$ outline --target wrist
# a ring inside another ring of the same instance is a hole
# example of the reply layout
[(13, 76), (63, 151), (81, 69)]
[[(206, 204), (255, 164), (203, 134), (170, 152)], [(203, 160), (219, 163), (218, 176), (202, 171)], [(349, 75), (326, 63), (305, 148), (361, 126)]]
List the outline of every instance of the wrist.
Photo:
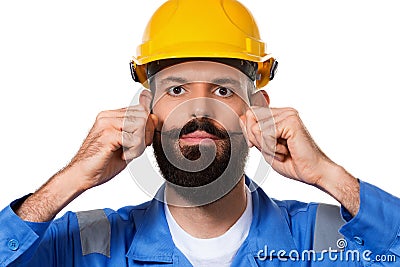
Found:
[(80, 175), (78, 171), (71, 167), (66, 167), (51, 178), (48, 183), (49, 185), (49, 190), (51, 189), (58, 197), (61, 203), (66, 205), (78, 196), (88, 189), (83, 182)]
[(78, 177), (75, 177), (67, 167), (56, 174), (38, 190), (24, 201), (15, 211), (20, 218), (27, 221), (36, 222), (44, 222), (52, 220), (58, 213), (74, 199), (82, 193), (84, 192), (83, 188), (77, 180)]
[(325, 169), (324, 175), (318, 181), (315, 186), (323, 191), (327, 193), (337, 200), (342, 205), (354, 216), (357, 214), (359, 208), (360, 202), (360, 198), (359, 194), (360, 190), (359, 181), (345, 170), (343, 167), (332, 162), (326, 164)]
[(61, 176), (60, 179), (61, 180), (68, 183), (68, 190), (70, 190), (70, 193), (82, 193), (92, 188), (93, 186), (89, 181), (93, 180), (87, 177), (84, 170), (82, 170), (81, 166), (77, 164), (78, 165), (69, 165), (64, 169), (57, 174)]
[(315, 186), (320, 189), (326, 191), (330, 191), (327, 189), (331, 189), (333, 184), (335, 184), (342, 176), (347, 175), (347, 173), (343, 167), (331, 161), (324, 161), (321, 168), (323, 171), (320, 176), (320, 177), (316, 182), (314, 186)]

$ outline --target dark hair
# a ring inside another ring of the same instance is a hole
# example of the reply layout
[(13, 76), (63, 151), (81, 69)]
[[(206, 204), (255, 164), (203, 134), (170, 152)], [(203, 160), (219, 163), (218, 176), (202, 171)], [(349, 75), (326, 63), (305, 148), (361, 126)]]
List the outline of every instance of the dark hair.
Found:
[(177, 59), (167, 59), (154, 61), (147, 64), (147, 77), (151, 77), (160, 71), (170, 66), (181, 63), (191, 61), (209, 61), (216, 62), (228, 65), (235, 68), (239, 70), (245, 74), (253, 81), (255, 81), (257, 73), (258, 67), (258, 63), (240, 59), (230, 58), (179, 58)]

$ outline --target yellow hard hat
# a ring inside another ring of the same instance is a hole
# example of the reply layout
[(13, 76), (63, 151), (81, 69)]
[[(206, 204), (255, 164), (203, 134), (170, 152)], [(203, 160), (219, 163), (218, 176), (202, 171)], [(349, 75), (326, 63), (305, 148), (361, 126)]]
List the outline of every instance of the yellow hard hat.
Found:
[(265, 86), (274, 76), (278, 62), (266, 52), (266, 44), (261, 40), (257, 24), (249, 10), (236, 0), (170, 0), (165, 3), (154, 13), (145, 30), (143, 37), (143, 43), (137, 47), (137, 55), (131, 63), (132, 76), (135, 81), (143, 83), (147, 80), (146, 64), (152, 62), (165, 59), (192, 58), (229, 58), (240, 59), (258, 63), (256, 82), (258, 88)]

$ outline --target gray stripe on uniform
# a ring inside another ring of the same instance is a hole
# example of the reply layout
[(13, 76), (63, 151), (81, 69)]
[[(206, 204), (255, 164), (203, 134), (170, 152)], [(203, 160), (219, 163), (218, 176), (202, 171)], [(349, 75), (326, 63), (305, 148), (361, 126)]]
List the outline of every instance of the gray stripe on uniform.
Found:
[(105, 210), (93, 210), (89, 211), (76, 212), (76, 214), (78, 221), (80, 233), (80, 237), (82, 249), (82, 255), (84, 256), (93, 253), (98, 253), (110, 257), (110, 250), (111, 230), (110, 223), (104, 211)]
[(337, 245), (338, 240), (343, 239), (343, 235), (339, 234), (339, 230), (345, 223), (340, 212), (340, 207), (332, 205), (320, 203), (317, 209), (315, 226), (314, 233), (314, 243), (313, 248), (315, 252), (320, 252), (323, 250), (327, 250), (330, 248), (333, 250), (340, 250)]

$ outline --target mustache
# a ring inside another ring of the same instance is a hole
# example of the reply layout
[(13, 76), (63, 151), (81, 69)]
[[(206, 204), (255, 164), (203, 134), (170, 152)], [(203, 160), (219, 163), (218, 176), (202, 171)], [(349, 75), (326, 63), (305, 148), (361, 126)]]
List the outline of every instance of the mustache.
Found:
[(155, 130), (155, 132), (174, 138), (181, 137), (184, 135), (192, 133), (196, 131), (203, 131), (213, 135), (220, 139), (228, 139), (230, 135), (243, 135), (243, 132), (228, 131), (224, 128), (217, 127), (215, 120), (208, 118), (197, 118), (191, 120), (185, 124), (182, 128), (174, 128), (167, 131), (163, 131)]

